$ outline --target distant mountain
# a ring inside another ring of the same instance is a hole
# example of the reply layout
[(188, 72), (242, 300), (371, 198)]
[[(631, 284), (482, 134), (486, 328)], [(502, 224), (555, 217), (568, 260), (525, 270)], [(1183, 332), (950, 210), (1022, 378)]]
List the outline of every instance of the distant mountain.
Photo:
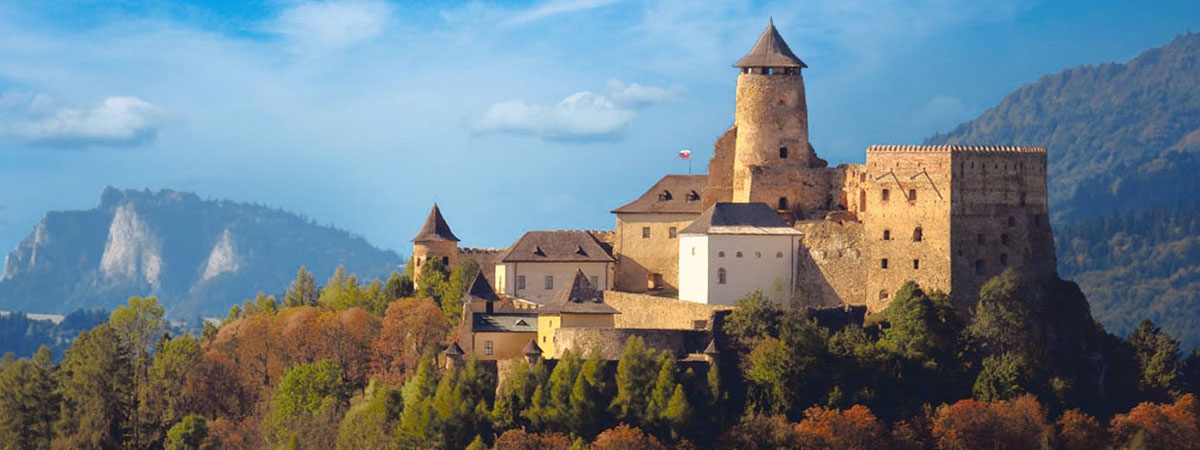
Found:
[(1112, 331), (1125, 334), (1142, 318), (1153, 319), (1174, 335), (1183, 337), (1186, 348), (1200, 345), (1200, 332), (1189, 329), (1200, 317), (1200, 307), (1190, 306), (1200, 295), (1200, 249), (1194, 233), (1200, 191), (1200, 34), (1181, 35), (1165, 46), (1148, 50), (1125, 64), (1114, 63), (1068, 69), (1019, 88), (977, 119), (925, 140), (929, 144), (1042, 145), (1048, 148), (1050, 196), (1061, 275), (1078, 281), (1091, 303), (1096, 316)]
[(272, 294), (283, 293), (301, 265), (305, 265), (319, 277), (329, 276), (339, 264), (360, 277), (384, 277), (403, 262), (397, 253), (374, 248), (362, 238), (291, 213), (252, 204), (204, 200), (191, 193), (168, 190), (158, 192), (110, 189), (103, 192), (98, 206), (87, 211), (51, 211), (7, 257), (0, 281), (0, 310), (66, 314), (77, 309), (113, 308), (132, 296), (157, 296), (172, 317), (221, 316), (233, 305), (262, 291)]

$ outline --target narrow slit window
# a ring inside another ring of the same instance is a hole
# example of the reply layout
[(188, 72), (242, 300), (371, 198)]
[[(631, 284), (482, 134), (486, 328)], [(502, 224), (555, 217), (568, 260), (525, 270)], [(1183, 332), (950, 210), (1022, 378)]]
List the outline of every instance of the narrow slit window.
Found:
[(919, 259), (914, 259), (913, 262), (913, 269), (915, 270), (919, 270), (920, 268), (920, 263)]
[(976, 260), (974, 266), (975, 264), (975, 273), (978, 275), (982, 275), (984, 274), (986, 269), (984, 260)]
[(788, 148), (786, 147), (780, 147), (779, 150), (779, 158), (783, 159), (787, 159), (788, 157)]
[(1008, 255), (1005, 253), (1001, 253), (999, 259), (1001, 267), (1008, 267), (1009, 262), (1008, 261)]
[(677, 237), (677, 228), (675, 227), (670, 227), (668, 231), (669, 238), (673, 239)]
[(889, 201), (890, 194), (890, 190), (888, 189), (883, 189), (881, 192), (881, 200), (885, 202)]
[(722, 284), (723, 285), (727, 283), (727, 273), (725, 268), (719, 268), (718, 271), (718, 284)]
[(913, 232), (913, 238), (912, 238), (914, 242), (922, 242), (923, 240), (923, 229), (920, 227), (916, 227)]
[(883, 234), (882, 238), (886, 241), (891, 240), (890, 231), (891, 230), (886, 229), (884, 231), (883, 229)]
[(554, 285), (554, 283), (553, 276), (546, 276), (545, 279), (545, 289), (549, 290), (553, 289)]
[(908, 201), (911, 202), (915, 202), (917, 199), (917, 193), (916, 189), (910, 189), (909, 192)]
[(883, 269), (887, 269), (888, 267), (888, 259), (886, 258), (882, 259), (881, 260), (881, 268)]

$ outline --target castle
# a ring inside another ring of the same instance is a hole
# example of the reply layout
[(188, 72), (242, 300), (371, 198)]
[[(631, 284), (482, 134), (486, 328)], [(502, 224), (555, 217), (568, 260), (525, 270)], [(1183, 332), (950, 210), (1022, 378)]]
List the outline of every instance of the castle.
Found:
[[(866, 164), (827, 165), (810, 143), (803, 71), (808, 66), (795, 55), (771, 22), (749, 53), (733, 66), (739, 69), (734, 123), (716, 142), (707, 175), (666, 175), (640, 197), (612, 211), (616, 216), (615, 231), (546, 236), (521, 240), (507, 251), (460, 250), (436, 206), (414, 244), (416, 271), (431, 257), (452, 266), (472, 252), (498, 291), (511, 295), (527, 287), (518, 265), (504, 266), (518, 247), (521, 264), (554, 267), (554, 273), (588, 272), (594, 286), (630, 293), (653, 293), (711, 305), (727, 305), (757, 288), (783, 304), (799, 307), (864, 306), (873, 312), (888, 306), (889, 296), (909, 280), (947, 293), (963, 312), (971, 308), (983, 283), (1009, 267), (1033, 275), (1054, 274), (1056, 262), (1048, 216), (1045, 147), (874, 145), (866, 149)], [(547, 270), (528, 275), (545, 282), (543, 299), (553, 297), (555, 275)], [(561, 279), (558, 290), (570, 283)]]

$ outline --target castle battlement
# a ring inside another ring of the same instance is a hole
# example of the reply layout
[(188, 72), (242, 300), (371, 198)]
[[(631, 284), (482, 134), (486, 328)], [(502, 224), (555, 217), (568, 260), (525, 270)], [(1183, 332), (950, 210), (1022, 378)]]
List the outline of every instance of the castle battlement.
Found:
[(459, 254), (497, 254), (503, 251), (503, 248), (487, 248), (465, 247), (459, 247)]
[(884, 152), (891, 153), (909, 152), (930, 153), (1022, 153), (1045, 154), (1047, 148), (1039, 146), (989, 146), (967, 145), (872, 145), (867, 148), (867, 153), (880, 153)]

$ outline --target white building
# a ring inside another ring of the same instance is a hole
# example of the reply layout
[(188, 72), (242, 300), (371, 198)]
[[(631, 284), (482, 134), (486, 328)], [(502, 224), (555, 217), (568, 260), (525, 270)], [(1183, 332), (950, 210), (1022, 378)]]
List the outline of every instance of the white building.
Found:
[(495, 280), (496, 290), (509, 297), (527, 300), (540, 304), (545, 304), (574, 279), (577, 271), (582, 271), (592, 285), (601, 290), (609, 290), (615, 274), (615, 260), (608, 245), (601, 242), (589, 231), (531, 231), (526, 233), (499, 256), (495, 269)]
[(713, 305), (732, 305), (735, 301), (756, 290), (760, 290), (775, 301), (786, 304), (795, 291), (796, 256), (800, 248), (801, 233), (790, 226), (770, 206), (760, 203), (716, 203), (690, 225), (679, 232), (679, 299)]

